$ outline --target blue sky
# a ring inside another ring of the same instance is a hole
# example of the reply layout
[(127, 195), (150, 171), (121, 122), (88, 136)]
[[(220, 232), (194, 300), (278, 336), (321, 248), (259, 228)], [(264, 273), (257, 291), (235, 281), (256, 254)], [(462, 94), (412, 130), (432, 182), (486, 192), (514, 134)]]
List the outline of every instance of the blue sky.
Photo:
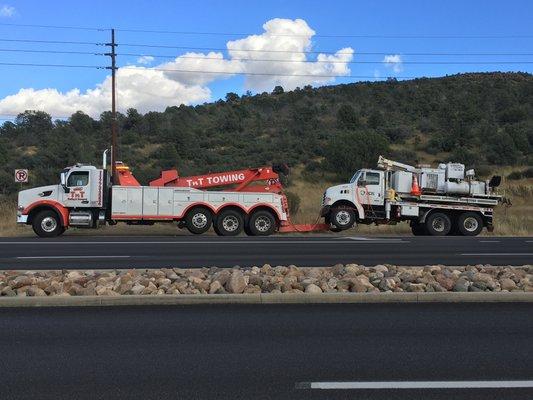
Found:
[[(353, 62), (372, 62), (376, 64), (346, 64), (349, 75), (377, 77), (437, 76), (470, 71), (532, 71), (533, 64), (503, 64), (512, 61), (533, 61), (533, 1), (382, 1), (378, 2), (362, 1), (183, 1), (48, 1), (0, 0), (0, 38), (15, 39), (104, 42), (109, 40), (108, 32), (20, 27), (1, 24), (33, 24), (117, 28), (117, 42), (203, 48), (226, 48), (226, 42), (247, 36), (200, 35), (124, 32), (119, 29), (135, 29), (256, 34), (264, 33), (263, 24), (272, 19), (302, 20), (317, 34), (309, 37), (310, 43), (307, 49), (318, 52), (334, 52), (347, 48), (353, 49)], [(38, 90), (49, 88), (56, 89), (61, 94), (76, 88), (83, 93), (104, 81), (108, 71), (92, 69), (40, 68), (0, 66), (0, 113), (22, 112), (25, 106), (42, 103), (26, 103), (19, 98), (2, 103), (6, 96), (13, 95), (23, 88)], [(208, 82), (177, 81), (192, 90), (182, 95), (183, 87), (169, 87), (168, 98), (179, 92), (175, 102), (194, 103), (219, 99), (230, 91), (241, 93), (248, 89), (254, 91), (271, 90), (272, 78), (255, 77), (252, 84), (245, 75), (230, 76), (226, 75)], [(107, 65), (109, 61), (106, 57), (90, 55), (37, 54), (9, 52), (0, 52), (1, 63), (42, 63), (86, 65)], [(0, 42), (1, 49), (58, 50), (100, 52), (102, 47), (77, 45)], [(471, 38), (325, 37), (320, 35), (416, 35), (420, 36), (487, 35), (532, 35), (528, 38)], [(117, 53), (161, 54), (179, 57), (186, 50), (119, 47)], [(530, 53), (530, 56), (412, 56), (408, 53)], [(493, 65), (412, 65), (412, 61), (474, 61), (497, 62)], [(56, 115), (66, 112), (63, 108), (52, 102), (43, 99), (42, 107)], [(118, 65), (139, 65), (135, 56), (119, 56)], [(333, 80), (317, 84), (347, 83), (360, 79), (339, 76)], [(402, 62), (388, 65), (383, 62), (385, 55), (399, 56)], [(165, 102), (154, 101), (153, 109), (164, 109)], [(148, 67), (173, 60), (155, 59)], [(125, 75), (119, 83), (123, 88), (130, 83)], [(315, 61), (318, 54), (307, 54), (307, 61)], [(261, 71), (277, 71), (265, 63)], [(104, 107), (101, 102), (94, 106), (94, 113)], [(139, 107), (150, 108), (152, 104), (147, 100)], [(379, 55), (365, 55), (360, 52), (384, 53)], [(135, 101), (124, 94), (122, 101)], [(220, 52), (224, 58), (229, 57), (228, 52)], [(77, 101), (71, 96), (64, 101)], [(29, 97), (38, 98), (33, 92)]]

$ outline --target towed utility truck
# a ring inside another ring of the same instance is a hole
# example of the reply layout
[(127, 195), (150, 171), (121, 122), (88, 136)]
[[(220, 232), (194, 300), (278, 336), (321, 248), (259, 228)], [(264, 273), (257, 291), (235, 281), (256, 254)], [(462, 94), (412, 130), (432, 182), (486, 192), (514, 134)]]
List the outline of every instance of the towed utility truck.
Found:
[(501, 176), (494, 176), (488, 181), (475, 180), (475, 171), (471, 169), (466, 171), (464, 164), (456, 163), (439, 164), (437, 168), (424, 165), (413, 166), (390, 160), (380, 156), (376, 169), (362, 169), (356, 172), (348, 183), (328, 188), (324, 194), (321, 214), (327, 224), (331, 224), (333, 230), (340, 231), (351, 228), (358, 224), (396, 224), (403, 221), (409, 222), (413, 235), (429, 235), (436, 236), (453, 235), (476, 236), (485, 228), (489, 231), (493, 230), (494, 208), (500, 203), (509, 201), (494, 192), (501, 182)]
[(178, 227), (187, 229), (194, 234), (204, 233), (212, 227), (218, 235), (233, 236), (245, 231), (247, 235), (264, 236), (277, 232), (305, 232), (329, 229), (325, 224), (303, 225), (293, 225), (290, 220), (288, 203), (280, 179), (280, 173), (288, 174), (288, 168), (284, 165), (247, 169), (187, 177), (180, 177), (177, 170), (162, 171), (160, 177), (143, 186), (139, 183), (127, 166), (120, 162), (110, 162), (115, 168), (107, 168), (107, 149), (103, 155), (103, 168), (81, 164), (65, 168), (60, 174), (60, 184), (19, 191), (17, 222), (32, 226), (35, 233), (41, 237), (53, 237), (63, 234), (68, 227), (95, 228), (106, 224), (113, 225), (122, 222), (132, 225), (150, 225), (158, 222), (177, 223)]

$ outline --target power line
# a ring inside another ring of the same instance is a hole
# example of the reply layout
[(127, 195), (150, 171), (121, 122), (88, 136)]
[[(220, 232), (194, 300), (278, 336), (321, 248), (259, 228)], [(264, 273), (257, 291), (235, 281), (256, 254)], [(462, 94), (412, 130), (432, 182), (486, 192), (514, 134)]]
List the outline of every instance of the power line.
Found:
[(220, 51), (228, 51), (253, 52), (276, 53), (307, 54), (349, 55), (353, 54), (366, 55), (384, 55), (399, 54), (409, 56), (531, 56), (533, 53), (497, 53), (493, 52), (481, 53), (460, 53), (438, 52), (427, 52), (405, 53), (396, 51), (382, 52), (346, 52), (324, 51), (299, 51), (283, 50), (261, 49), (235, 49), (208, 47), (173, 46), (169, 45), (140, 44), (136, 43), (120, 43), (117, 45), (124, 47), (163, 48), (185, 50)]
[[(168, 72), (189, 73), (197, 73), (223, 75), (239, 75), (262, 76), (296, 77), (336, 78), (347, 78), (370, 79), (385, 79), (389, 77), (381, 77), (358, 75), (337, 75), (315, 74), (287, 74), (263, 72), (239, 72), (217, 71), (195, 70), (172, 69), (158, 68), (150, 68), (130, 66), (125, 66), (118, 69), (142, 70)], [(63, 64), (49, 64), (27, 63), (8, 63), (0, 62), (0, 66), (15, 66), (38, 67), (54, 67), (77, 68), (106, 69), (110, 69), (110, 67), (104, 66), (85, 65)], [(397, 76), (396, 79), (415, 79), (421, 77), (411, 76)]]
[(93, 45), (102, 46), (105, 44), (103, 43), (86, 42), (82, 41), (69, 41), (47, 40), (40, 40), (20, 39), (0, 39), (0, 42), (7, 42), (28, 43), (37, 43), (58, 44), (72, 44)]
[[(117, 56), (152, 57), (156, 58), (173, 59), (211, 60), (228, 61), (263, 62), (298, 63), (315, 63), (338, 64), (382, 64), (384, 61), (352, 61), (330, 60), (301, 60), (269, 59), (239, 58), (224, 59), (216, 57), (212, 57), (165, 55), (134, 53), (117, 53)], [(517, 60), (519, 61), (402, 61), (401, 64), (424, 65), (508, 65), (533, 64), (533, 61)], [(105, 53), (74, 51), (45, 50), (23, 49), (8, 49), (0, 48), (0, 52), (30, 53), (43, 54), (67, 54), (88, 55), (105, 56)]]
[(0, 26), (24, 27), (39, 28), (58, 29), (75, 30), (98, 31), (108, 31), (111, 29), (109, 28), (86, 27), (80, 26), (69, 26), (53, 25), (31, 24), (4, 23), (0, 23)]
[[(316, 34), (312, 37), (333, 38), (349, 38), (394, 39), (528, 39), (533, 38), (532, 34), (437, 34), (433, 35), (429, 34), (369, 34), (365, 33), (359, 34), (344, 34)], [(150, 33), (201, 36), (246, 36), (259, 35), (277, 37), (309, 37), (309, 34), (256, 32), (237, 32), (203, 31), (180, 31), (141, 28), (117, 28), (116, 31), (135, 33)], [(5, 26), (35, 28), (98, 31), (110, 31), (112, 28), (100, 27), (73, 26), (34, 24), (0, 23), (0, 26)]]
[(28, 53), (39, 53), (62, 54), (67, 54), (90, 55), (94, 55), (103, 56), (106, 54), (102, 53), (89, 52), (75, 51), (68, 51), (44, 50), (22, 49), (0, 49), (0, 52), (5, 52)]
[[(337, 75), (315, 74), (286, 74), (280, 73), (258, 72), (241, 72), (217, 71), (195, 70), (176, 69), (154, 68), (144, 68), (147, 70), (167, 72), (188, 73), (200, 73), (222, 75), (242, 75), (259, 76), (292, 77), (305, 77), (328, 78), (346, 78), (369, 79), (386, 79), (391, 77), (381, 77), (361, 75)], [(422, 77), (410, 76), (396, 76), (397, 79), (416, 79)], [(134, 70), (140, 68), (133, 66), (126, 66), (119, 69), (129, 69)]]
[(42, 67), (48, 67), (81, 68), (106, 69), (110, 68), (106, 66), (84, 65), (64, 64), (51, 64), (29, 63), (10, 63), (0, 62), (0, 66), (19, 66)]
[[(179, 56), (129, 53), (117, 53), (117, 56), (122, 56), (149, 57), (171, 59), (178, 59), (207, 60), (230, 61), (272, 62), (291, 63), (305, 63), (348, 64), (383, 64), (383, 61), (352, 61), (330, 60), (301, 60), (267, 59), (241, 58), (235, 58), (227, 59), (215, 57), (188, 56), (184, 55)], [(485, 65), (516, 64), (533, 64), (533, 61), (401, 61), (402, 64), (440, 65)]]

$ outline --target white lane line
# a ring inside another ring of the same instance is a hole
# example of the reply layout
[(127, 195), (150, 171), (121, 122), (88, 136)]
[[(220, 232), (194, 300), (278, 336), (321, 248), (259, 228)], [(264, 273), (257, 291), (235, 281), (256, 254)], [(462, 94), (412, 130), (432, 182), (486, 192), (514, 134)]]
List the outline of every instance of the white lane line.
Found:
[(498, 243), (501, 241), (497, 240), (479, 240), (479, 243)]
[(460, 253), (461, 256), (533, 256), (533, 253)]
[[(99, 245), (130, 244), (134, 245), (143, 244), (164, 244), (173, 245), (177, 244), (198, 245), (231, 244), (230, 245), (263, 244), (267, 245), (290, 244), (348, 244), (352, 245), (356, 243), (366, 244), (371, 243), (381, 243), (381, 241), (361, 241), (361, 242), (349, 240), (340, 241), (332, 240), (311, 240), (303, 241), (299, 240), (283, 241), (267, 241), (259, 240), (251, 241), (248, 240), (244, 241), (138, 241), (134, 242), (128, 241), (102, 241), (80, 242), (63, 242), (59, 241), (49, 242), (44, 241), (42, 242), (0, 242), (0, 245), (24, 245), (28, 246), (37, 245), (88, 245), (95, 244)], [(409, 241), (402, 241), (407, 243)]]
[(404, 242), (404, 240), (400, 238), (376, 238), (356, 237), (337, 237), (339, 238), (335, 238), (335, 240), (343, 240), (347, 239), (355, 241), (372, 242)]
[(502, 381), (496, 380), (494, 381), (390, 381), (360, 382), (356, 381), (352, 382), (309, 382), (299, 383), (295, 386), (300, 389), (350, 389), (354, 390), (375, 389), (459, 389), (494, 388), (533, 388), (533, 380), (520, 380)]
[(88, 255), (86, 256), (26, 256), (16, 257), (14, 258), (21, 259), (81, 259), (102, 258), (129, 258), (132, 256), (126, 255), (118, 255), (112, 256), (114, 255), (106, 256), (92, 255)]

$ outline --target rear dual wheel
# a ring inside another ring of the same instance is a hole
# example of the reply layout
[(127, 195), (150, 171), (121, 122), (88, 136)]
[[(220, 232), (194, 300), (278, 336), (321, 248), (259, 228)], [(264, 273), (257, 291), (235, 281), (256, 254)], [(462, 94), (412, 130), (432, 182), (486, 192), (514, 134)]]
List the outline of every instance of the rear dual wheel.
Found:
[(478, 213), (470, 212), (466, 212), (459, 215), (456, 223), (456, 227), (459, 233), (464, 236), (476, 236), (480, 233), (483, 228), (483, 220)]
[(272, 234), (276, 231), (277, 225), (276, 219), (272, 213), (266, 210), (259, 210), (253, 213), (250, 217), (245, 220), (242, 213), (236, 210), (231, 209), (223, 211), (218, 215), (214, 224), (214, 229), (217, 234), (221, 236), (235, 236), (239, 234), (244, 230), (247, 235), (254, 236), (267, 236)]
[(238, 211), (231, 209), (227, 209), (229, 210), (224, 210), (217, 215), (214, 225), (214, 229), (217, 235), (224, 236), (237, 236), (243, 231), (244, 227), (244, 219), (242, 213)]

